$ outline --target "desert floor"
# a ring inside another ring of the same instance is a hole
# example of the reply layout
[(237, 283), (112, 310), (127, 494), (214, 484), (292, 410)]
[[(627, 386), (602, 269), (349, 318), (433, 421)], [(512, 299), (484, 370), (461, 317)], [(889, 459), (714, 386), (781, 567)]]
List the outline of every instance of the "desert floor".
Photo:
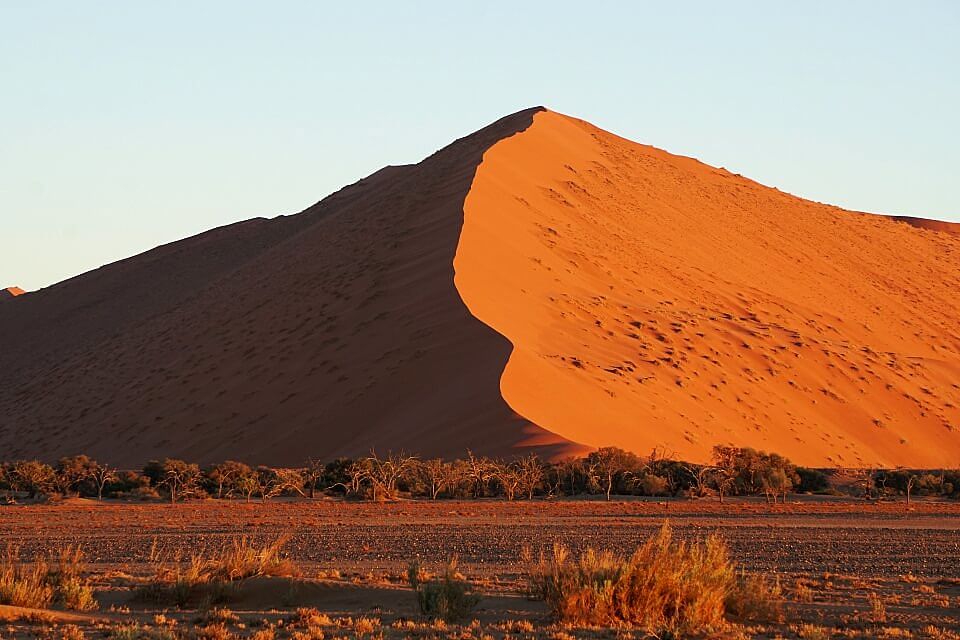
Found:
[[(183, 631), (210, 623), (209, 613), (145, 605), (133, 599), (134, 589), (156, 570), (151, 558), (215, 551), (243, 535), (262, 541), (290, 535), (286, 549), (303, 578), (252, 578), (226, 606), (237, 616), (226, 621), (230, 631), (245, 637), (270, 627), (278, 638), (296, 635), (298, 607), (312, 607), (329, 616), (325, 637), (556, 637), (643, 637), (642, 633), (560, 628), (550, 622), (545, 605), (524, 598), (524, 546), (535, 552), (562, 541), (574, 549), (592, 546), (629, 552), (668, 520), (677, 535), (688, 540), (716, 532), (728, 542), (735, 560), (745, 569), (776, 575), (784, 593), (784, 620), (741, 628), (729, 637), (960, 637), (960, 503), (916, 500), (912, 503), (792, 497), (785, 505), (770, 506), (761, 499), (700, 500), (558, 501), (403, 501), (380, 504), (325, 499), (260, 502), (211, 501), (170, 505), (73, 501), (51, 506), (9, 506), (0, 508), (0, 545), (18, 545), (24, 560), (74, 544), (82, 545), (100, 606), (99, 612), (34, 617), (0, 611), (8, 620), (0, 636), (62, 637), (63, 625), (76, 625), (90, 637), (106, 637), (118, 626), (134, 621), (153, 629), (154, 636), (171, 625)], [(424, 622), (403, 579), (408, 564), (416, 558), (432, 570), (456, 553), (461, 571), (484, 595), (471, 624), (445, 627)]]

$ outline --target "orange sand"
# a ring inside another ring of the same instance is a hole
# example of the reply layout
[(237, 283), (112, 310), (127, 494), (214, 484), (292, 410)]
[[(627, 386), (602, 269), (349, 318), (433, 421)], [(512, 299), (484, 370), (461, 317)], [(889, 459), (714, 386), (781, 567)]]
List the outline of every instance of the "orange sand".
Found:
[(804, 464), (955, 466), (960, 458), (960, 238), (807, 201), (690, 159), (630, 142), (573, 118), (542, 111), (528, 130), (498, 143), (486, 153), (465, 204), (465, 222), (455, 260), (456, 284), (471, 312), (509, 339), (514, 347), (501, 380), (502, 395), (516, 412), (562, 437), (594, 446), (614, 445), (645, 453), (657, 446), (689, 460), (706, 461), (713, 444), (732, 443), (776, 451)]
[(294, 216), (250, 220), (222, 227), (89, 272), (0, 306), (0, 442), (5, 457), (40, 456), (47, 459), (83, 452), (116, 465), (135, 466), (155, 457), (174, 456), (208, 462), (231, 458), (266, 464), (300, 464), (306, 459), (403, 449), (424, 455), (512, 455), (530, 450), (554, 458), (581, 453), (589, 446), (616, 445), (644, 453), (657, 446), (690, 460), (705, 461), (713, 444), (729, 442), (777, 451), (805, 464), (955, 466), (960, 458), (960, 242), (956, 225), (916, 219), (895, 220), (808, 202), (692, 160), (627, 141), (572, 118), (534, 108), (503, 119), (413, 165), (385, 168)]

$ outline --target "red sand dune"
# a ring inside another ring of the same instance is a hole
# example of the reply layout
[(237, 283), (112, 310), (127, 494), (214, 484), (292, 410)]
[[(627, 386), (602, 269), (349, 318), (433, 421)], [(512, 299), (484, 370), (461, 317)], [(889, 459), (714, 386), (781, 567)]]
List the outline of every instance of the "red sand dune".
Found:
[(691, 460), (706, 460), (712, 445), (727, 442), (774, 450), (807, 464), (955, 466), (960, 456), (960, 238), (935, 221), (901, 222), (808, 202), (707, 165), (619, 138), (581, 121), (534, 108), (505, 118), (414, 165), (385, 168), (296, 215), (242, 222), (176, 242), (33, 293), (0, 310), (0, 440), (7, 456), (55, 456), (83, 451), (121, 465), (169, 455), (208, 461), (231, 458), (278, 464), (401, 448), (427, 455), (461, 455), (467, 447), (488, 455), (509, 455), (531, 449), (554, 458), (610, 443), (644, 453), (657, 446)]
[(0, 289), (0, 301), (13, 298), (24, 294), (26, 292), (24, 290), (15, 286)]

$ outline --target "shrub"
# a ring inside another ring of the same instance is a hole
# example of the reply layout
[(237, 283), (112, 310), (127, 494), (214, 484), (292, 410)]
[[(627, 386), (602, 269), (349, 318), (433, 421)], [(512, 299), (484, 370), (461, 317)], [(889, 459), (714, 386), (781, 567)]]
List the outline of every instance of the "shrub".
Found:
[(451, 622), (465, 620), (479, 603), (480, 597), (472, 592), (470, 586), (457, 571), (457, 559), (454, 557), (448, 561), (443, 573), (439, 578), (429, 579), (422, 570), (418, 562), (411, 563), (408, 570), (408, 580), (415, 592), (421, 613), (429, 617)]
[(739, 595), (745, 587), (739, 581), (725, 543), (717, 536), (710, 536), (704, 542), (688, 543), (674, 541), (671, 528), (666, 523), (658, 534), (651, 538), (627, 558), (611, 552), (588, 549), (574, 561), (565, 546), (555, 545), (551, 559), (541, 558), (531, 569), (529, 583), (531, 595), (544, 599), (555, 618), (562, 623), (593, 626), (634, 626), (656, 633), (716, 632), (728, 626), (728, 606), (736, 603), (752, 610), (759, 606), (760, 589), (756, 588), (749, 598)]
[(824, 472), (817, 469), (802, 467), (796, 467), (796, 473), (799, 479), (796, 490), (801, 493), (812, 493), (823, 492), (829, 488), (829, 481), (828, 477)]

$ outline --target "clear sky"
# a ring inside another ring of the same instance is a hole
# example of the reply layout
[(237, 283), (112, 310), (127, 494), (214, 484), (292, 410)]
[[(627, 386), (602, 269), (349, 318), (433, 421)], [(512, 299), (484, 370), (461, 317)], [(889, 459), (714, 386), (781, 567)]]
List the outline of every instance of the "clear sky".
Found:
[(854, 209), (960, 221), (960, 1), (657, 2), (450, 2), (245, 2), (238, 0), (187, 2), (0, 0), (0, 285), (39, 288), (123, 257), (235, 220), (295, 212), (386, 164), (410, 163), (508, 113), (536, 104), (579, 117), (629, 138), (703, 160), (805, 197)]

